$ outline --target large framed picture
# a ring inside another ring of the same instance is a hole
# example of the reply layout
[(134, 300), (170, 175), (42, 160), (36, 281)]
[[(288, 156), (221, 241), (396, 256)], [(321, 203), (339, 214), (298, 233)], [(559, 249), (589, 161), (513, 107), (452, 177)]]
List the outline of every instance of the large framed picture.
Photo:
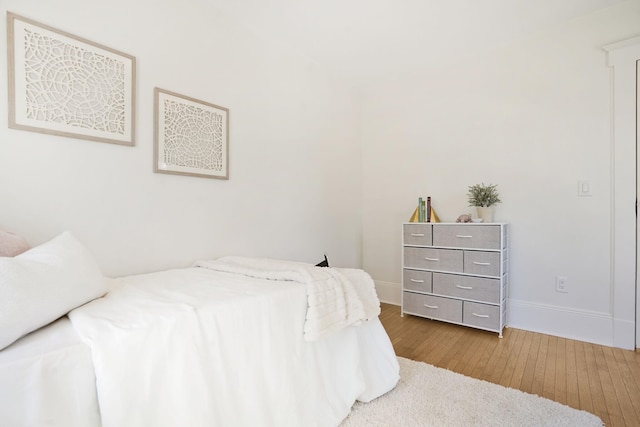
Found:
[(131, 146), (135, 145), (135, 85), (136, 59), (132, 56), (23, 17), (7, 12), (9, 103), (9, 128)]
[(229, 179), (229, 136), (228, 132), (229, 122), (229, 109), (165, 90), (154, 88), (154, 101), (155, 122), (154, 127), (154, 172), (187, 175), (220, 179)]

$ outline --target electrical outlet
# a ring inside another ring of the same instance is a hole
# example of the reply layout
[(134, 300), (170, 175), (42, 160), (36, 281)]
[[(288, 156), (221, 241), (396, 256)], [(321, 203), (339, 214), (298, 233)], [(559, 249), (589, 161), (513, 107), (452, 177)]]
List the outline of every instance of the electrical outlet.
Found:
[(568, 293), (568, 288), (567, 281), (568, 283), (568, 278), (564, 276), (556, 276), (556, 292), (567, 293)]

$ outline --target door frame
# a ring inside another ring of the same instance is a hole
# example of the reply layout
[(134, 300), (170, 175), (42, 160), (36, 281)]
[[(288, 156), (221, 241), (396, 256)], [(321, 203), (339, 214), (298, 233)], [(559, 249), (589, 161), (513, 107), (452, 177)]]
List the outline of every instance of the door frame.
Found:
[(640, 340), (640, 327), (636, 309), (640, 302), (637, 290), (638, 275), (637, 270), (639, 250), (638, 246), (636, 204), (638, 196), (638, 137), (637, 132), (638, 110), (638, 63), (640, 59), (640, 36), (602, 47), (608, 54), (608, 64), (611, 68), (611, 118), (612, 168), (612, 217), (611, 228), (612, 250), (611, 305), (613, 346), (628, 349), (635, 349)]

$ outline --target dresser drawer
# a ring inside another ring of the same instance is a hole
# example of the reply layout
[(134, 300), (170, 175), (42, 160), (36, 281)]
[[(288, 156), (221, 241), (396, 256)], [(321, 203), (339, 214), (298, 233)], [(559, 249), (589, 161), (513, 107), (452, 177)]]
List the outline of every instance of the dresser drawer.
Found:
[(403, 289), (416, 291), (423, 292), (432, 292), (432, 273), (427, 271), (415, 270), (407, 269), (403, 269)]
[(500, 329), (500, 306), (489, 305), (465, 301), (463, 305), (463, 323), (467, 325), (473, 326), (485, 329), (498, 330)]
[(418, 223), (414, 224), (403, 224), (403, 243), (406, 245), (421, 245), (432, 246), (432, 225), (423, 223)]
[(464, 251), (464, 273), (500, 277), (500, 253), (496, 252), (470, 251)]
[(404, 267), (419, 268), (444, 271), (459, 272), (463, 272), (463, 251), (458, 250), (426, 248), (404, 247)]
[(500, 279), (494, 279), (466, 276), (462, 276), (451, 274), (433, 273), (433, 282), (432, 286), (434, 294), (449, 296), (491, 303), (500, 303)]
[(403, 310), (404, 312), (434, 319), (443, 320), (460, 323), (462, 322), (462, 301), (459, 300), (427, 295), (403, 292)]
[(465, 248), (484, 249), (501, 249), (501, 234), (499, 225), (493, 226), (471, 225), (437, 225), (433, 227), (433, 245), (436, 246)]

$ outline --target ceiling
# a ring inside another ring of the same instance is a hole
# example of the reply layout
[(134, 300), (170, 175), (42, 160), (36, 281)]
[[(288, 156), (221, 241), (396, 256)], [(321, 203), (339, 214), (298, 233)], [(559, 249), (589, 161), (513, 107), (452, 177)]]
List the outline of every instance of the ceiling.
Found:
[(469, 57), (479, 52), (488, 51), (544, 30), (560, 23), (622, 2), (624, 0), (207, 0), (220, 10), (236, 19), (261, 36), (288, 46), (298, 53), (328, 69), (330, 73), (345, 79), (355, 86), (365, 88), (390, 78), (399, 77), (409, 72)]

